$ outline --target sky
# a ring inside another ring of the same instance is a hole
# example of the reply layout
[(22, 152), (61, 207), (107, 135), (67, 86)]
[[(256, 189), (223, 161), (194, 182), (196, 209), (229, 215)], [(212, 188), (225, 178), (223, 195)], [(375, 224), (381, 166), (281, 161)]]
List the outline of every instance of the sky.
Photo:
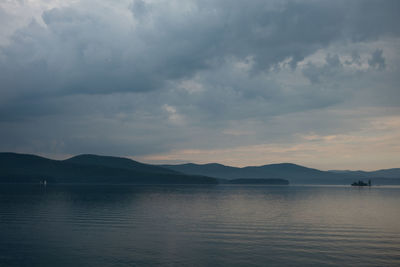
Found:
[(260, 165), (283, 162), (290, 162), (325, 170), (334, 169), (369, 170), (400, 167), (400, 1), (340, 0), (253, 1), (213, 0), (1, 0), (0, 5), (0, 151), (31, 153), (58, 159), (84, 153), (122, 156), (149, 163), (215, 162), (235, 166)]

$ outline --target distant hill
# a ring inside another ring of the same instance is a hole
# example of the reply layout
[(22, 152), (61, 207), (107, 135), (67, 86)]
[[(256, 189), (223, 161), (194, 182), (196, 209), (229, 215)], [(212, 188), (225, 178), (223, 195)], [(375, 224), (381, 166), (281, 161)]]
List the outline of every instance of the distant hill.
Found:
[(368, 171), (364, 171), (358, 170), (359, 171), (341, 170), (332, 170), (329, 172), (332, 172), (344, 174), (349, 174), (362, 177), (375, 178), (396, 178), (400, 179), (400, 168), (394, 168), (390, 169), (385, 169), (367, 172)]
[(10, 153), (0, 153), (0, 182), (14, 183), (25, 182), (30, 182), (37, 183), (42, 180), (46, 180), (50, 183), (121, 183), (148, 184), (217, 184), (217, 179), (198, 175), (190, 175), (184, 174), (158, 166), (141, 163), (125, 158), (91, 155), (81, 155), (65, 160), (53, 160), (33, 155)]
[[(54, 160), (34, 155), (11, 153), (0, 153), (0, 183), (9, 183), (30, 182), (37, 183), (41, 180), (46, 180), (50, 183), (120, 183), (147, 184), (202, 184), (231, 183), (243, 184), (254, 183), (266, 183), (274, 181), (288, 180), (290, 184), (350, 184), (355, 181), (371, 179), (373, 184), (400, 184), (400, 169), (377, 170), (372, 172), (339, 170), (323, 171), (290, 163), (273, 164), (260, 166), (253, 166), (238, 168), (215, 163), (203, 164), (159, 165), (159, 166), (142, 163), (126, 158), (85, 154), (76, 156), (65, 160)], [(242, 179), (251, 179), (246, 181)]]
[(219, 178), (228, 179), (251, 178), (259, 178), (268, 179), (272, 178), (287, 179), (292, 184), (349, 184), (356, 180), (372, 178), (374, 184), (400, 184), (400, 176), (395, 175), (397, 169), (383, 170), (372, 172), (362, 172), (334, 171), (323, 171), (290, 163), (273, 164), (260, 166), (251, 166), (242, 168), (227, 166), (215, 163), (205, 164), (199, 164), (187, 163), (189, 164), (171, 165), (160, 165), (163, 167), (180, 172), (188, 174), (203, 175)]
[(159, 166), (141, 163), (127, 158), (107, 156), (103, 156), (88, 154), (82, 154), (65, 160), (62, 162), (84, 165), (98, 166), (105, 167), (138, 171), (144, 172), (159, 173), (165, 173), (178, 174), (179, 172), (166, 168), (161, 167)]

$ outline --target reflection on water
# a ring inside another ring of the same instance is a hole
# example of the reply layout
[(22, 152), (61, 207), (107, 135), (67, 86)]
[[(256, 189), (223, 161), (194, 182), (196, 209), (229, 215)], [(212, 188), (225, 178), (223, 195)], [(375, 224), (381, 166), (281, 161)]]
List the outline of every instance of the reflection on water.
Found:
[(0, 265), (55, 266), (166, 265), (205, 265), (209, 266), (224, 265), (286, 265), (308, 266), (312, 265), (389, 266), (400, 266), (400, 187), (382, 187), (362, 188), (319, 186), (144, 186), (118, 185), (107, 186), (63, 185), (42, 187), (30, 185), (0, 185)]

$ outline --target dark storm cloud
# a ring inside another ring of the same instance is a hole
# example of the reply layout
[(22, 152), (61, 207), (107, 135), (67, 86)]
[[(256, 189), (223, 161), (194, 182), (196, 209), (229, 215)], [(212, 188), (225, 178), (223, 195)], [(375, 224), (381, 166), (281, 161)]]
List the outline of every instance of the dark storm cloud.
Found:
[(383, 50), (382, 49), (378, 49), (374, 51), (370, 60), (368, 60), (369, 65), (373, 67), (375, 67), (381, 70), (383, 70), (385, 67), (385, 60), (382, 54), (383, 54)]
[(94, 11), (80, 9), (79, 5), (66, 8), (57, 8), (44, 12), (42, 16), (45, 26), (34, 22), (14, 34), (11, 44), (1, 49), (1, 83), (9, 90), (16, 90), (66, 94), (85, 93), (111, 93), (121, 91), (145, 91), (162, 89), (166, 81), (189, 77), (200, 70), (208, 68), (213, 64), (219, 64), (231, 56), (242, 58), (249, 56), (254, 57), (254, 69), (265, 70), (277, 63), (289, 58), (292, 68), (308, 55), (333, 42), (349, 38), (358, 41), (377, 38), (385, 34), (398, 34), (399, 30), (394, 24), (399, 5), (397, 1), (380, 4), (364, 1), (350, 3), (319, 1), (291, 2), (279, 3), (260, 1), (208, 1), (190, 2), (188, 9), (181, 12), (179, 3), (171, 4), (165, 2), (150, 4), (140, 1), (134, 1), (130, 6), (137, 24), (127, 18), (114, 21), (103, 14), (101, 9)]
[[(312, 84), (320, 83), (324, 79), (329, 79), (332, 77), (336, 77), (338, 73), (343, 71), (343, 66), (339, 59), (339, 57), (337, 54), (333, 55), (328, 54), (325, 59), (325, 64), (321, 66), (316, 66), (315, 64), (309, 63), (307, 64), (305, 68), (303, 68), (303, 72), (304, 76), (308, 78)], [(356, 59), (353, 59), (353, 63)]]
[[(3, 130), (0, 136), (5, 141), (0, 148), (8, 150), (56, 151), (68, 153), (111, 151), (115, 154), (134, 155), (161, 152), (203, 144), (225, 146), (229, 142), (220, 134), (228, 127), (248, 120), (254, 122), (259, 133), (266, 133), (252, 140), (265, 142), (282, 137), (282, 133), (261, 129), (277, 116), (298, 112), (306, 112), (342, 104), (360, 91), (362, 79), (368, 81), (371, 75), (377, 84), (385, 77), (387, 87), (379, 89), (386, 93), (379, 104), (384, 105), (398, 96), (396, 73), (386, 73), (389, 63), (386, 54), (393, 50), (384, 46), (399, 39), (398, 15), (400, 10), (399, 1), (211, 1), (84, 1), (44, 10), (39, 17), (7, 36), (0, 46), (0, 120)], [(0, 17), (13, 18), (12, 11), (0, 7)], [(368, 92), (365, 103), (375, 98), (376, 92), (368, 88), (362, 92)], [(343, 59), (339, 47), (351, 47), (348, 58)], [(320, 63), (307, 60), (311, 55), (317, 57)], [(253, 141), (238, 138), (234, 142), (248, 142)], [(46, 144), (53, 139), (51, 148)], [(286, 135), (294, 134), (289, 129)]]

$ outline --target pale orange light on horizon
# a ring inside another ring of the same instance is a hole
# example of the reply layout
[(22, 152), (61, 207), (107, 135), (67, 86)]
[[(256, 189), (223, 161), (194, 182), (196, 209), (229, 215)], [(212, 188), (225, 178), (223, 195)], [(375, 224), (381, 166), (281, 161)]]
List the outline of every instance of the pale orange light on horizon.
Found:
[(345, 134), (327, 135), (323, 136), (312, 133), (299, 136), (298, 141), (290, 144), (263, 144), (247, 146), (240, 146), (223, 149), (190, 149), (176, 150), (169, 153), (151, 155), (135, 158), (148, 163), (182, 162), (192, 162), (201, 164), (214, 162), (237, 167), (254, 166), (276, 163), (289, 162), (324, 170), (337, 169), (362, 170), (374, 170), (400, 167), (400, 117), (396, 116), (391, 116), (384, 118), (379, 118), (371, 121), (369, 129), (362, 129), (358, 132), (353, 134)]

